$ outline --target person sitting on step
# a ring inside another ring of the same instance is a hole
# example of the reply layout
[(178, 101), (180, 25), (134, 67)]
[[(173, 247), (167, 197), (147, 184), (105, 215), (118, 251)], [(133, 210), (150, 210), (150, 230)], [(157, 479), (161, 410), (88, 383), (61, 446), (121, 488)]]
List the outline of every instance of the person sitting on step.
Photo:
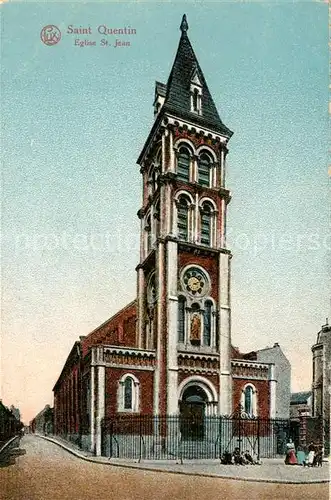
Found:
[(240, 452), (239, 446), (234, 449), (233, 456), (234, 460), (234, 464), (239, 465), (245, 465), (245, 462), (243, 456)]
[(254, 465), (255, 463), (253, 458), (249, 451), (250, 450), (246, 450), (245, 454), (244, 452), (244, 457), (248, 465), (249, 464)]
[(221, 460), (221, 464), (230, 465), (233, 463), (232, 458), (232, 454), (227, 450), (226, 449), (222, 456)]

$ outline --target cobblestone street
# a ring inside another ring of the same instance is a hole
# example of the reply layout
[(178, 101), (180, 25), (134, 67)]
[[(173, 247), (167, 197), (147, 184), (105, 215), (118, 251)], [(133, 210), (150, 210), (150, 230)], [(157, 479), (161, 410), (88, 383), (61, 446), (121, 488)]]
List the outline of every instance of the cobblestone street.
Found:
[[(157, 471), (147, 471), (84, 461), (72, 455), (55, 444), (35, 436), (27, 435), (21, 441), (21, 448), (26, 449), (26, 454), (18, 457), (15, 464), (0, 469), (0, 498), (4, 500), (57, 500), (70, 499), (85, 500), (89, 499), (144, 500), (186, 500), (212, 498), (231, 499), (239, 500), (248, 498), (252, 500), (263, 499), (314, 499), (325, 500), (329, 498), (329, 484), (277, 484), (229, 479), (196, 476)], [(189, 468), (194, 472), (194, 467)]]

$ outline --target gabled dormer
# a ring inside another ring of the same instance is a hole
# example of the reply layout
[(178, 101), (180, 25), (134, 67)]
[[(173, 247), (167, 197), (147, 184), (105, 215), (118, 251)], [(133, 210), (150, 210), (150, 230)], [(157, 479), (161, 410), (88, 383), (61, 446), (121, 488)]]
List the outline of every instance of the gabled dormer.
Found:
[(190, 102), (191, 112), (201, 115), (202, 113), (202, 99), (203, 85), (201, 80), (199, 77), (198, 71), (197, 67), (195, 67), (192, 74), (191, 78), (190, 87), (190, 92), (191, 98)]

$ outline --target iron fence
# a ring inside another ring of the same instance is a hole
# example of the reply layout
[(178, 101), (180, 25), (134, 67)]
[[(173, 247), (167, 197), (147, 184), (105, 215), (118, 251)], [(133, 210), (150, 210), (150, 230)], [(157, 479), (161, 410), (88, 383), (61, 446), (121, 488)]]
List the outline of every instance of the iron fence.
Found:
[(184, 417), (179, 415), (163, 416), (141, 415), (117, 415), (112, 418), (104, 419), (102, 423), (102, 454), (109, 457), (152, 460), (159, 459), (170, 459), (183, 461), (183, 459), (220, 459), (225, 451), (233, 452), (236, 447), (241, 451), (247, 451), (259, 458), (273, 458), (285, 453), (287, 440), (290, 436), (290, 421), (286, 419), (243, 418), (239, 415), (235, 417), (211, 417), (194, 415), (190, 417)]

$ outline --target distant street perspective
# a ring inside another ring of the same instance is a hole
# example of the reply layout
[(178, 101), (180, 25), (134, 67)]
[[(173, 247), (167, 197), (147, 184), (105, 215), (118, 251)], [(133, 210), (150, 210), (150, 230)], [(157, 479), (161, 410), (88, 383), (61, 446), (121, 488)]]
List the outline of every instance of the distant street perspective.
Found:
[[(85, 461), (74, 456), (58, 446), (37, 436), (27, 435), (21, 439), (20, 447), (27, 452), (15, 458), (15, 463), (0, 468), (0, 500), (57, 500), (72, 499), (83, 500), (92, 499), (127, 500), (142, 499), (146, 500), (163, 499), (186, 500), (211, 498), (232, 499), (296, 499), (300, 498), (326, 500), (329, 496), (329, 484), (278, 484), (237, 480), (214, 477), (205, 477), (156, 471), (127, 468)], [(300, 469), (300, 474), (304, 477), (305, 471)]]

